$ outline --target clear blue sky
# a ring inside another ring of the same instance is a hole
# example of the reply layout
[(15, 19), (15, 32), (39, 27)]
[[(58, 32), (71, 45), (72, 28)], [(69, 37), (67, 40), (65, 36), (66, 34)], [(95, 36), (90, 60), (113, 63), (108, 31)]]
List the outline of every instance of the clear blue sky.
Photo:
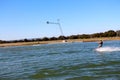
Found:
[(49, 24), (46, 24), (46, 21), (56, 22), (58, 18), (59, 19), (65, 36), (71, 35), (82, 34), (89, 34), (99, 32), (103, 32), (109, 30), (119, 30), (120, 28), (120, 0), (0, 0), (0, 40), (12, 40), (16, 39), (33, 38), (51, 37), (55, 36), (56, 37), (60, 35), (61, 35), (58, 25)]

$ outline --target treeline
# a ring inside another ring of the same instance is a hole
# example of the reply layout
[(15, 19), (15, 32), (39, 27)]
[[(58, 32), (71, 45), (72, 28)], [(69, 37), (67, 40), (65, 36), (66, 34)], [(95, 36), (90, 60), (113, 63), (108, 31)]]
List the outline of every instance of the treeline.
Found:
[(116, 36), (120, 37), (120, 30), (115, 31), (113, 30), (109, 30), (109, 31), (97, 33), (89, 34), (82, 34), (67, 36), (51, 37), (49, 39), (48, 37), (40, 38), (28, 39), (14, 40), (8, 41), (4, 41), (0, 40), (0, 43), (11, 43), (24, 42), (28, 42), (41, 41), (45, 41), (58, 40), (71, 39), (83, 39), (94, 38), (107, 37), (116, 37)]
[(109, 31), (97, 33), (91, 34), (87, 34), (77, 35), (73, 35), (66, 37), (69, 39), (81, 39), (94, 38), (107, 37), (116, 37), (116, 36), (120, 37), (120, 30), (116, 31), (112, 30), (109, 30)]

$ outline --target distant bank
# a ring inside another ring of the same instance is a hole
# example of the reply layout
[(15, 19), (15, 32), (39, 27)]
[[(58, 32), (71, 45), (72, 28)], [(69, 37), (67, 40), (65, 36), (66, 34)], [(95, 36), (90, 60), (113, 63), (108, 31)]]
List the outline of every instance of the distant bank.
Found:
[[(63, 43), (62, 40), (52, 40), (50, 41), (38, 41), (28, 42), (24, 42), (10, 43), (2, 43), (1, 42), (0, 47), (4, 47), (17, 46), (22, 46), (33, 45), (46, 44), (52, 44), (59, 43)], [(66, 41), (71, 43), (74, 42), (95, 42), (101, 40), (105, 41), (108, 40), (120, 40), (120, 37), (103, 37), (99, 38), (95, 38), (81, 39), (69, 39)]]

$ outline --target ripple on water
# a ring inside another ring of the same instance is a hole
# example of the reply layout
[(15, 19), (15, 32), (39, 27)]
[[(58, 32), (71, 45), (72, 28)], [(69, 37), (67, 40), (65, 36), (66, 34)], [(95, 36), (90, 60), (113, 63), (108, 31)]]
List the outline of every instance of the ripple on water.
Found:
[[(0, 80), (44, 80), (119, 80), (120, 78), (120, 55), (119, 51), (109, 52), (97, 52), (93, 50), (96, 48), (97, 44), (93, 42), (88, 42), (90, 43), (77, 43), (57, 44), (49, 44), (33, 46), (28, 46), (14, 47), (0, 48)], [(106, 44), (104, 41), (104, 46), (108, 46), (116, 44), (119, 48), (119, 45), (114, 41), (113, 43), (113, 41)]]

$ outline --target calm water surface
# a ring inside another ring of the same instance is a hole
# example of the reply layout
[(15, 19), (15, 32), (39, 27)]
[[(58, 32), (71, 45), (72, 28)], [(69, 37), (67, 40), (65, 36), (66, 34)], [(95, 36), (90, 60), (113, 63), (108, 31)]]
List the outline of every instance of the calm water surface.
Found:
[[(120, 80), (120, 41), (105, 41), (104, 44), (104, 50), (107, 49), (105, 50), (107, 51), (96, 51), (95, 48), (99, 45), (95, 42), (77, 43), (70, 43), (52, 44), (36, 45), (30, 46), (10, 47), (8, 47), (0, 48), (0, 80)], [(105, 47), (110, 48), (108, 49), (105, 48)], [(113, 51), (111, 50), (114, 49)]]

